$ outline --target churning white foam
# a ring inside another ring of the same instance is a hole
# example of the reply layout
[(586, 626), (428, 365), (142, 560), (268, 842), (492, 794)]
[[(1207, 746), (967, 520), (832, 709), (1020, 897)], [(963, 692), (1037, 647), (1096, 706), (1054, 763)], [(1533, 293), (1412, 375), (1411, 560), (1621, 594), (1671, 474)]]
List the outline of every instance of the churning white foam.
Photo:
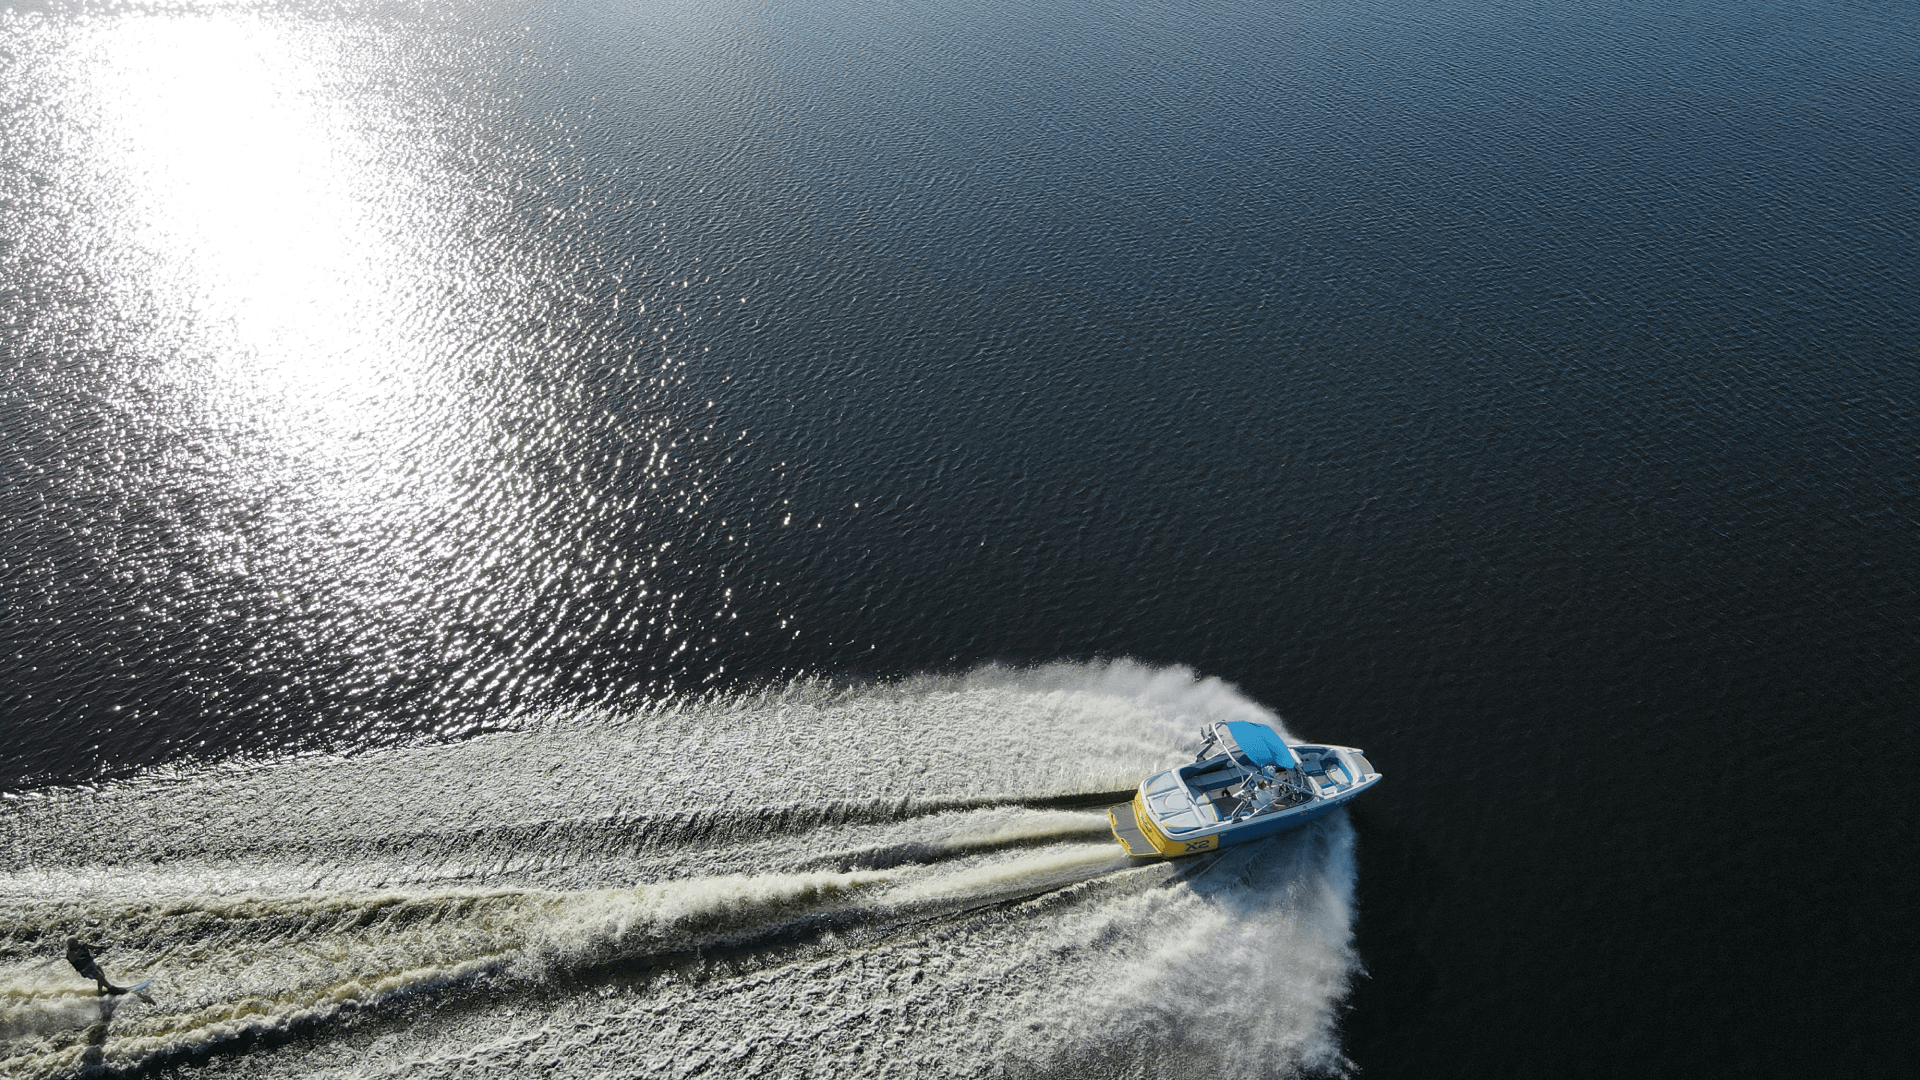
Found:
[[(1112, 841), (1099, 810), (1053, 808), (1062, 797), (1123, 790), (1189, 752), (1201, 723), (1237, 717), (1277, 720), (1226, 684), (1177, 669), (1122, 662), (1009, 669), (850, 688), (809, 681), (616, 716), (597, 710), (534, 717), (510, 733), (350, 758), (301, 758), (258, 768), (187, 770), (89, 792), (33, 793), (0, 813), (13, 852), (0, 886), (0, 1069), (25, 1077), (134, 1066), (253, 1034), (314, 1033), (211, 1058), (209, 1068), (247, 1074), (355, 1075), (400, 1070), (599, 1075), (619, 1071), (935, 1076), (1030, 1072), (1073, 1076), (1097, 1061), (1152, 1075), (1182, 1060), (1224, 1077), (1341, 1069), (1334, 1016), (1351, 974), (1352, 836), (1342, 817), (1292, 837), (1176, 864), (1133, 865)], [(66, 966), (57, 944), (91, 920), (116, 944), (100, 958), (115, 979), (155, 978), (150, 1000), (102, 1005)], [(575, 1061), (554, 1052), (569, 1040), (593, 1049)]]

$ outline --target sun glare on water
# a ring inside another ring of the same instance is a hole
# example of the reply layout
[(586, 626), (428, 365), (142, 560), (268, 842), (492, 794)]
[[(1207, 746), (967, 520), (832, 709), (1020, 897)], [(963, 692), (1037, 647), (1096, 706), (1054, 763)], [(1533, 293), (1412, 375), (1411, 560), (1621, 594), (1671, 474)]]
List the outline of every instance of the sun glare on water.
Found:
[[(549, 292), (517, 258), (487, 192), (500, 178), (470, 150), (478, 106), (420, 89), (437, 74), (400, 25), (331, 26), (244, 8), (90, 15), (57, 27), (65, 38), (35, 58), (50, 98), (37, 140), (64, 204), (43, 205), (47, 250), (92, 285), (83, 325), (109, 363), (92, 379), (126, 426), (83, 480), (111, 497), (141, 489), (179, 493), (156, 509), (201, 564), (190, 572), (256, 594), (333, 598), (329, 609), (360, 612), (338, 634), (363, 639), (368, 618), (384, 623), (384, 638), (429, 641), (447, 635), (450, 615), (425, 613), (420, 593), (435, 578), (476, 566), (536, 566), (553, 543), (538, 521), (539, 484), (509, 452), (512, 392), (500, 388), (537, 359), (522, 327), (543, 317)], [(509, 620), (523, 603), (533, 569), (488, 591), (490, 621)]]
[(116, 251), (116, 283), (129, 305), (153, 305), (167, 360), (162, 382), (186, 390), (229, 427), (258, 430), (300, 454), (341, 455), (372, 431), (432, 412), (448, 378), (428, 297), (446, 284), (447, 242), (432, 220), (445, 204), (430, 188), (434, 178), (403, 142), (400, 117), (334, 107), (338, 64), (312, 55), (320, 46), (287, 27), (238, 12), (123, 20), (104, 27), (78, 49), (84, 99), (94, 111), (84, 158), (100, 189), (114, 194), (102, 242)]

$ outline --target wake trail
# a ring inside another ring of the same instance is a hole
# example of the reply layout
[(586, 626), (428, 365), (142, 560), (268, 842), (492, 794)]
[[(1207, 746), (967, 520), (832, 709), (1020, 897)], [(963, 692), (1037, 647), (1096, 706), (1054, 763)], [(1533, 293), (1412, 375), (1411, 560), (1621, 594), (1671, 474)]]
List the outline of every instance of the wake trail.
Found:
[[(619, 715), (590, 709), (524, 718), (514, 730), (444, 745), (171, 771), (98, 789), (22, 793), (0, 804), (0, 1072), (29, 1078), (150, 1070), (204, 1057), (237, 1076), (478, 1075), (664, 1073), (856, 1075), (881, 1062), (898, 1075), (935, 1077), (1024, 1070), (1075, 1076), (1091, 1062), (1189, 1062), (1213, 1076), (1342, 1069), (1334, 1019), (1351, 974), (1352, 829), (1339, 815), (1288, 839), (1176, 863), (1135, 864), (1112, 838), (1103, 812), (1152, 772), (1190, 757), (1200, 724), (1239, 717), (1279, 721), (1220, 681), (1121, 661), (840, 688), (810, 681)], [(60, 960), (59, 940), (94, 924), (114, 943), (101, 962), (118, 983), (154, 977), (151, 997), (104, 1008)], [(576, 1068), (553, 1032), (582, 1031), (595, 1050)]]
[[(637, 855), (665, 850), (680, 851), (727, 846), (760, 839), (797, 835), (834, 826), (879, 825), (960, 812), (996, 809), (1095, 809), (1130, 800), (1134, 788), (1084, 793), (947, 798), (909, 797), (869, 800), (837, 800), (815, 804), (791, 803), (747, 809), (715, 808), (664, 815), (605, 815), (596, 819), (561, 818), (471, 827), (454, 834), (420, 831), (380, 837), (357, 847), (364, 854), (375, 855), (408, 852), (429, 844), (440, 852), (493, 851), (507, 849), (551, 851), (570, 845), (588, 845), (597, 849)], [(271, 845), (246, 848), (248, 857), (285, 848)]]
[[(950, 867), (916, 863), (893, 870), (719, 876), (572, 894), (522, 890), (472, 890), (374, 895), (256, 895), (96, 911), (121, 930), (114, 971), (127, 979), (154, 977), (166, 986), (154, 1005), (124, 1011), (106, 1065), (126, 1071), (252, 1037), (284, 1034), (378, 1007), (398, 997), (486, 977), (492, 996), (562, 980), (683, 965), (706, 954), (734, 964), (829, 933), (880, 933), (1030, 897), (1127, 869), (1131, 862), (1107, 845), (1055, 844), (986, 861), (966, 856)], [(0, 1023), (10, 1053), (0, 1063), (11, 1076), (56, 1076), (85, 1065), (86, 1034), (97, 1022), (93, 1000), (50, 966), (10, 949), (0, 964)], [(29, 926), (0, 926), (10, 945), (31, 939)]]

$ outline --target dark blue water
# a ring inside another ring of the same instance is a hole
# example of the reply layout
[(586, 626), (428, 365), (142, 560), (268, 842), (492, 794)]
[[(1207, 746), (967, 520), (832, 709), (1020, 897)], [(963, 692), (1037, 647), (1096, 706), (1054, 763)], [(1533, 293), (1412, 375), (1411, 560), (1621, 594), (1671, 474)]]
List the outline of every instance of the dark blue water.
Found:
[[(1916, 1065), (1900, 1033), (1916, 979), (1912, 715), (1920, 700), (1920, 456), (1920, 19), (1900, 4), (830, 3), (15, 6), (0, 21), (0, 788), (19, 794), (215, 763), (467, 740), (558, 709), (639, 715), (662, 702), (813, 674), (852, 690), (915, 674), (1121, 657), (1225, 679), (1306, 736), (1365, 747), (1390, 779), (1353, 811), (1357, 973), (1329, 994), (1340, 1055), (1363, 1075), (1900, 1075)], [(1040, 1071), (1157, 1069), (1178, 1057), (1109, 1039), (1106, 1055)], [(928, 712), (927, 738), (969, 741), (956, 714)], [(1271, 1069), (1343, 1067), (1302, 1052)]]

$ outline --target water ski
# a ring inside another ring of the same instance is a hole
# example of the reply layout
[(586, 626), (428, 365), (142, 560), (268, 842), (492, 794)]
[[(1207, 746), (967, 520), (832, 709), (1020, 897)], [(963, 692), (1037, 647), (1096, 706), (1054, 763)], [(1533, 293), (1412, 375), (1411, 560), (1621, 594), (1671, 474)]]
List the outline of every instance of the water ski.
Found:
[(138, 992), (147, 988), (154, 980), (150, 978), (131, 986), (115, 988), (110, 992), (116, 995)]

